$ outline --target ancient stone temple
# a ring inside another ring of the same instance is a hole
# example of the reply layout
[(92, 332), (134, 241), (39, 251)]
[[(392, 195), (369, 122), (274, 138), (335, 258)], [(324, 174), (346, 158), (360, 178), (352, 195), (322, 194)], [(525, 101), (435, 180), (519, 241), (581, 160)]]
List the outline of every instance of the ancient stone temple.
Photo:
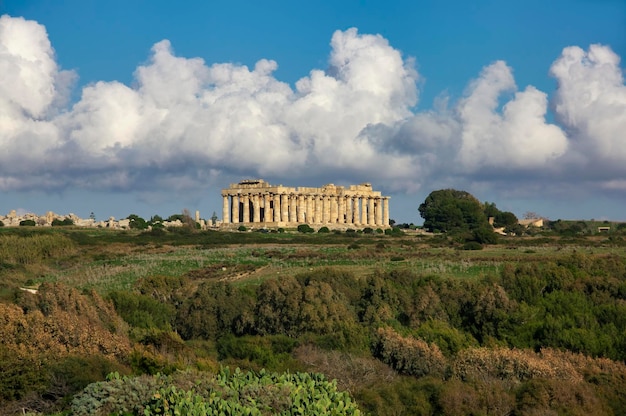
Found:
[(223, 226), (239, 225), (265, 227), (288, 227), (306, 224), (313, 226), (329, 226), (329, 228), (347, 228), (354, 227), (389, 228), (389, 197), (381, 195), (380, 191), (373, 191), (371, 184), (367, 183), (346, 187), (329, 184), (319, 188), (305, 187), (289, 187), (271, 185), (263, 180), (245, 180), (236, 184), (232, 184), (221, 192), (223, 199)]

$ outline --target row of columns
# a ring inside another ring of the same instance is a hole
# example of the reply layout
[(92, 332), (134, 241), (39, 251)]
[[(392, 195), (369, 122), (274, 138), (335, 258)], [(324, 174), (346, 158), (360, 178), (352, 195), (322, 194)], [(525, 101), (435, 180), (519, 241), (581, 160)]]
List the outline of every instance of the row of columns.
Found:
[(309, 224), (344, 224), (389, 226), (389, 197), (369, 196), (351, 196), (292, 194), (273, 194), (239, 193), (235, 194), (223, 194), (223, 223), (264, 223), (275, 222)]

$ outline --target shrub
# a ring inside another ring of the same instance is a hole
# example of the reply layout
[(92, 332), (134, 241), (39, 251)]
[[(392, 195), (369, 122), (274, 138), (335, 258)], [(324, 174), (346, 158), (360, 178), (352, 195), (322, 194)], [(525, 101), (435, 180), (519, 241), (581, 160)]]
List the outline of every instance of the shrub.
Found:
[(20, 220), (19, 226), (35, 226), (36, 224), (34, 220), (22, 220), (21, 222)]
[(167, 234), (167, 232), (162, 224), (156, 224), (154, 227), (153, 225), (151, 230), (142, 232), (142, 235), (150, 236), (155, 237), (161, 237)]
[(420, 377), (428, 375), (436, 377), (442, 377), (447, 364), (446, 359), (436, 344), (429, 344), (422, 340), (409, 337), (403, 337), (390, 328), (378, 328), (373, 346), (373, 354), (389, 365), (397, 371), (403, 374)]
[(296, 373), (292, 374), (269, 373), (262, 369), (259, 373), (243, 372), (238, 369), (232, 371), (226, 366), (216, 376), (194, 372), (179, 372), (169, 376), (158, 375), (153, 377), (120, 377), (116, 374), (111, 375), (108, 381), (91, 384), (73, 400), (71, 414), (78, 415), (140, 414), (145, 416), (169, 414), (198, 415), (214, 414), (253, 415), (276, 414), (323, 415), (360, 415), (359, 409), (348, 393), (339, 391), (335, 382), (329, 382), (322, 374)]
[(462, 247), (463, 250), (482, 250), (483, 248), (482, 244), (478, 243), (480, 242), (472, 241), (468, 241), (470, 242), (466, 242)]
[(74, 225), (73, 220), (70, 218), (66, 218), (62, 220), (58, 219), (54, 219), (51, 224), (53, 226), (69, 226)]
[(318, 233), (329, 233), (330, 231), (328, 227), (325, 226), (321, 227), (318, 231)]
[(240, 225), (238, 228), (238, 231), (243, 232), (247, 231), (247, 229), (244, 225)]
[(404, 235), (404, 233), (400, 227), (392, 227), (394, 228), (389, 228), (384, 231), (385, 235), (400, 236)]
[(314, 233), (314, 229), (312, 228), (307, 224), (299, 224), (297, 228), (298, 232), (303, 233)]
[(114, 291), (109, 294), (109, 298), (112, 300), (116, 310), (121, 317), (129, 324), (134, 327), (147, 329), (156, 328), (163, 330), (169, 330), (175, 317), (175, 310), (173, 306), (154, 299), (150, 296), (123, 291)]
[(362, 232), (365, 234), (373, 234), (374, 232), (374, 231), (371, 227), (367, 227), (362, 230)]
[(498, 240), (498, 235), (491, 229), (486, 227), (482, 227), (474, 230), (472, 234), (473, 236), (473, 240), (479, 243), (484, 244), (497, 244)]

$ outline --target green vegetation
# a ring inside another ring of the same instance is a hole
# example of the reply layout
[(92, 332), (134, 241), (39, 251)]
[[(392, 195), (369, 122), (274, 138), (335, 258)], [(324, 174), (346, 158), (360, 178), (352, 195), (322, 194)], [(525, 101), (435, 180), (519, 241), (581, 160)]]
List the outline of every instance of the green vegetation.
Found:
[(58, 219), (54, 219), (51, 224), (53, 226), (70, 226), (74, 225), (73, 220), (70, 218), (66, 218), (62, 220)]
[(0, 414), (12, 415), (30, 411), (41, 414), (166, 414), (223, 411), (227, 414), (416, 414), (620, 414), (626, 406), (626, 249), (616, 227), (609, 235), (557, 235), (548, 227), (533, 237), (500, 237), (497, 245), (459, 238), (449, 232), (428, 236), (405, 234), (401, 229), (379, 232), (313, 233), (290, 229), (282, 233), (250, 233), (163, 229), (117, 231), (68, 227), (3, 227), (0, 234)]
[(315, 231), (314, 229), (307, 224), (299, 224), (297, 228), (298, 232), (305, 233), (314, 233)]

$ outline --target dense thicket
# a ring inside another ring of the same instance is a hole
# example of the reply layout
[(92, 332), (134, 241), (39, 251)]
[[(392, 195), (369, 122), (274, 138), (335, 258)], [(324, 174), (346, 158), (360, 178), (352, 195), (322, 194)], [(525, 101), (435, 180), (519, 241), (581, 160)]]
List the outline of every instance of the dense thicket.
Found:
[(373, 331), (380, 325), (391, 326), (438, 345), (448, 355), (472, 345), (505, 345), (512, 348), (527, 348), (535, 350), (547, 347), (560, 348), (593, 356), (622, 360), (626, 359), (626, 266), (623, 259), (611, 256), (596, 257), (574, 254), (562, 261), (504, 266), (499, 278), (467, 279), (441, 279), (434, 275), (422, 276), (406, 271), (378, 272), (365, 279), (358, 279), (350, 273), (326, 269), (299, 275), (266, 280), (253, 289), (222, 282), (204, 282), (193, 295), (178, 305), (174, 326), (185, 339), (217, 340), (225, 334), (246, 335), (284, 335), (295, 337), (311, 334), (322, 338), (331, 334), (338, 347), (353, 345), (366, 327)]

